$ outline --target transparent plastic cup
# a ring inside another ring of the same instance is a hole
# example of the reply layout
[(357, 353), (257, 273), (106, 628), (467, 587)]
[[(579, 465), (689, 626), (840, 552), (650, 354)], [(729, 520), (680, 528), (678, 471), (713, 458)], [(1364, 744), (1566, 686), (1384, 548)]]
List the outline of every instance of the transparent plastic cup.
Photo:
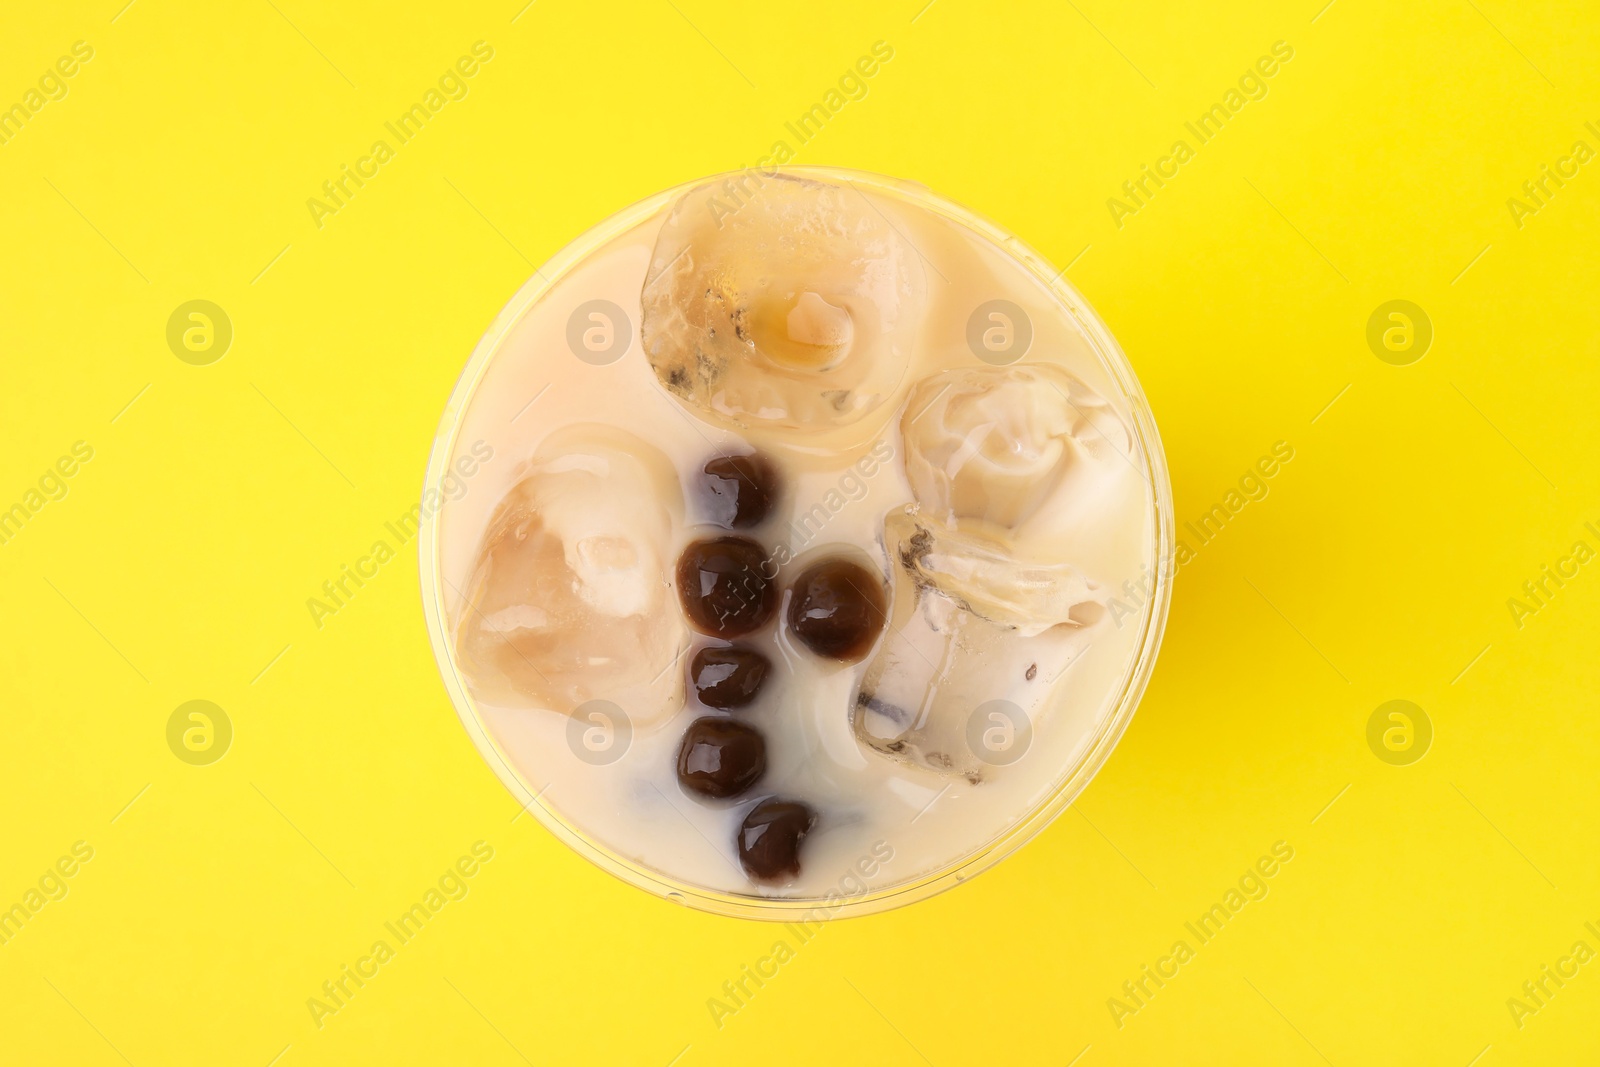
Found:
[[(824, 167), (785, 167), (783, 173), (854, 185), (933, 213), (996, 246), (1035, 277), (1077, 325), (1132, 419), (1133, 461), (1140, 469), (1154, 527), (1148, 568), (1154, 579), (1143, 607), (1136, 642), (1116, 692), (1077, 759), (1061, 768), (1033, 808), (995, 829), (988, 842), (916, 877), (849, 897), (776, 897), (728, 892), (689, 883), (626, 858), (586, 832), (543, 795), (545, 783), (528, 780), (489, 729), (470, 694), (457, 659), (439, 555), (444, 508), (425, 512), (418, 537), (424, 613), (436, 660), (456, 712), (478, 750), (519, 803), (549, 831), (602, 869), (656, 896), (724, 916), (779, 921), (856, 916), (880, 912), (930, 897), (991, 867), (1036, 836), (1072, 803), (1104, 764), (1127, 727), (1152, 673), (1167, 617), (1175, 540), (1167, 467), (1157, 429), (1133, 369), (1101, 319), (1058, 270), (1016, 236), (919, 184), (864, 172)], [(459, 450), (462, 425), (487, 372), (517, 323), (566, 275), (597, 250), (636, 227), (648, 224), (688, 190), (736, 174), (712, 176), (659, 192), (612, 215), (577, 238), (550, 259), (514, 294), (475, 347), (443, 413), (428, 464), (424, 491), (438, 490)]]

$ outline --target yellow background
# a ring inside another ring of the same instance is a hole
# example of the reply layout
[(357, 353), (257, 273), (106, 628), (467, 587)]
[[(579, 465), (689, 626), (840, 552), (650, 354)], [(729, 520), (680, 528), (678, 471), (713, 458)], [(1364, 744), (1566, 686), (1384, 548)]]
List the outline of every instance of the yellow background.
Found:
[[(1599, 23), (1580, 3), (1434, 0), (1164, 5), (1116, 2), (750, 5), (708, 0), (642, 0), (623, 9), (557, 0), (325, 7), (302, 0), (5, 5), (0, 103), (16, 102), (77, 39), (96, 54), (0, 153), (0, 355), (4, 371), (0, 507), (16, 502), (79, 439), (95, 456), (0, 552), (3, 587), (0, 907), (16, 901), (79, 839), (95, 856), (0, 952), (0, 1061), (94, 1064), (668, 1063), (1561, 1064), (1600, 1060), (1600, 963), (1591, 962), (1519, 1030), (1505, 1002), (1600, 922), (1600, 806), (1594, 786), (1600, 564), (1590, 563), (1519, 629), (1506, 600), (1600, 526), (1599, 163), (1591, 162), (1519, 229), (1505, 203), (1600, 122)], [(753, 162), (878, 39), (895, 56), (796, 158), (916, 178), (1013, 230), (1061, 266), (1110, 324), (1143, 380), (1170, 459), (1179, 523), (1197, 519), (1280, 439), (1296, 457), (1179, 575), (1164, 651), (1131, 730), (1075, 809), (1003, 865), (955, 891), (891, 914), (830, 924), (719, 1030), (705, 1002), (771, 947), (779, 928), (699, 914), (650, 897), (594, 869), (524, 816), (471, 746), (440, 685), (422, 622), (413, 545), (319, 631), (304, 604), (415, 501), (439, 413), (475, 340), (535, 265), (610, 212), (667, 185)], [(319, 1030), (305, 1004), (478, 839), (496, 849), (471, 886)], [(495, 59), (339, 213), (316, 228), (304, 203), (480, 39)], [(1121, 1029), (1106, 1004), (1280, 839), (1296, 853), (1254, 902)], [(1115, 226), (1105, 203), (1281, 39), (1295, 58), (1138, 213)], [(167, 717), (189, 699), (216, 701), (235, 725), (231, 751), (210, 767), (186, 766), (166, 746)], [(191, 367), (167, 349), (167, 317), (195, 297), (225, 308), (236, 336), (219, 363)], [(1366, 346), (1367, 317), (1391, 298), (1424, 307), (1436, 337), (1419, 363), (1391, 367)], [(1391, 698), (1422, 706), (1436, 736), (1421, 762), (1391, 767), (1367, 748), (1367, 718)]]

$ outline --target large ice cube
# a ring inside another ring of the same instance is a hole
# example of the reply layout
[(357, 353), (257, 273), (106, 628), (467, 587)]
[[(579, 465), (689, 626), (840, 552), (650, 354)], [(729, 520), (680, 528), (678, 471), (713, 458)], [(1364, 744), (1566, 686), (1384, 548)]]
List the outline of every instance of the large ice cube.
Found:
[(1109, 403), (1075, 376), (1051, 364), (1018, 364), (1004, 367), (974, 367), (945, 371), (922, 380), (911, 390), (901, 422), (908, 480), (926, 515), (937, 521), (982, 520), (1004, 528), (1008, 536), (1053, 542), (1065, 527), (1095, 514), (1104, 497), (1137, 476), (1128, 455), (1131, 443), (1127, 427)]
[(734, 427), (814, 432), (856, 423), (896, 395), (924, 319), (925, 271), (915, 250), (888, 219), (894, 207), (853, 186), (752, 171), (733, 179), (694, 188), (674, 206), (659, 234), (642, 292), (644, 352), (665, 388), (697, 412)]
[(687, 631), (673, 596), (667, 555), (682, 517), (681, 491), (674, 471), (660, 451), (631, 434), (609, 427), (577, 424), (552, 434), (533, 457), (525, 476), (508, 493), (493, 516), (457, 618), (457, 648), (467, 683), (477, 699), (503, 704), (544, 708), (566, 713), (589, 700), (604, 698), (620, 706), (636, 726), (661, 720), (683, 706), (683, 671), (675, 665), (687, 645)]
[(892, 758), (976, 783), (1022, 754), (992, 740), (1030, 731), (1052, 686), (1086, 648), (1107, 612), (1100, 589), (1069, 563), (1018, 561), (996, 527), (970, 522), (949, 525), (929, 522), (913, 505), (888, 517), (884, 532), (893, 565), (893, 610), (888, 632), (864, 675), (854, 710), (854, 728), (859, 741)]

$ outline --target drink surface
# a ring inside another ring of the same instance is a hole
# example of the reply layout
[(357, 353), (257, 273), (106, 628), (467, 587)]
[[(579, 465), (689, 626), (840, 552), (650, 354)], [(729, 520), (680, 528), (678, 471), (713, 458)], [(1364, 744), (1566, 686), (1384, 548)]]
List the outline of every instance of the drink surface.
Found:
[[(864, 241), (866, 311), (804, 278), (781, 285), (778, 307), (740, 306), (722, 333), (765, 315), (787, 345), (768, 360), (789, 383), (770, 395), (759, 361), (700, 389), (681, 370), (707, 361), (699, 339), (674, 350), (674, 330), (701, 338), (717, 326), (671, 305), (718, 265), (701, 242), (727, 240), (714, 204), (703, 218), (683, 219), (693, 193), (591, 251), (511, 325), (461, 416), (457, 450), (482, 441), (494, 453), (439, 515), (439, 564), (449, 625), (479, 719), (539, 801), (616, 858), (695, 888), (758, 897), (848, 896), (914, 882), (985, 847), (1034, 810), (1081, 761), (1120, 700), (1146, 634), (1157, 555), (1156, 500), (1128, 401), (1072, 311), (1005, 247), (913, 201), (857, 187), (840, 191), (841, 224), (803, 252), (820, 262)], [(720, 639), (682, 610), (678, 564), (691, 544), (732, 534), (758, 544), (776, 604), (751, 632)], [(853, 662), (815, 652), (791, 625), (798, 580), (839, 559), (879, 576), (887, 602), (881, 635)], [(755, 785), (725, 800), (686, 790), (678, 768), (686, 730), (705, 717), (738, 720), (765, 738), (764, 766)], [(802, 802), (816, 815), (795, 873), (756, 881), (741, 864), (735, 839), (754, 806), (768, 798)], [(531, 521), (555, 532), (553, 559), (599, 553), (606, 577), (577, 597), (540, 579), (535, 562), (489, 568), (495, 545), (524, 535)], [(765, 458), (779, 487), (753, 526), (729, 531), (735, 507), (706, 488), (706, 466), (755, 453)], [(751, 701), (730, 710), (697, 699), (692, 665), (732, 642), (769, 662)], [(761, 226), (760, 188), (735, 208), (734, 225)], [(505, 639), (518, 626), (555, 628), (543, 644)], [(849, 390), (804, 390), (843, 366)], [(888, 284), (880, 252), (899, 249)]]

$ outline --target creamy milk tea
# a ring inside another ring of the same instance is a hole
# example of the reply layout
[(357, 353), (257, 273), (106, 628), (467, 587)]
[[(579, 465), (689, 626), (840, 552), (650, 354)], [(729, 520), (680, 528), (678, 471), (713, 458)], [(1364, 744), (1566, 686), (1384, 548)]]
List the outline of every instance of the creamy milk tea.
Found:
[(1033, 812), (1124, 725), (1158, 636), (1167, 593), (1161, 565), (1165, 470), (1136, 386), (1085, 319), (1021, 246), (972, 227), (931, 199), (846, 172), (800, 170), (716, 178), (663, 201), (559, 269), (509, 321), (455, 417), (453, 442), (485, 442), (495, 456), (439, 514), (436, 541), (441, 653), (489, 741), (539, 806), (616, 862), (672, 886), (749, 898), (823, 899), (909, 885), (981, 853)]

